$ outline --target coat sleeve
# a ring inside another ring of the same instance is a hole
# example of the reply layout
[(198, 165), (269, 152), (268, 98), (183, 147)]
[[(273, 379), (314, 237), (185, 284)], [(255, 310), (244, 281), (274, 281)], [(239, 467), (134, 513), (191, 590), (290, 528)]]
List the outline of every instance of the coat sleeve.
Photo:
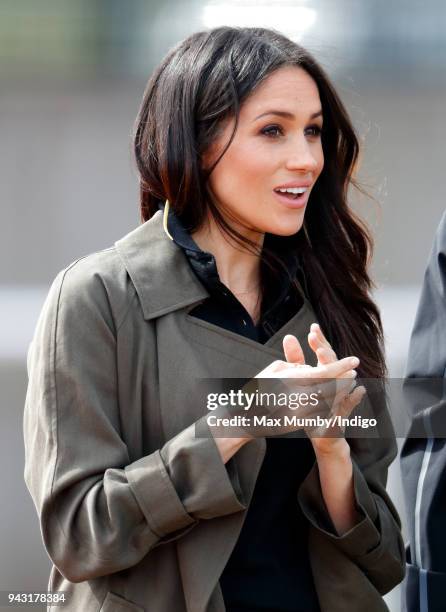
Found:
[[(245, 510), (234, 462), (223, 463), (213, 436), (196, 437), (194, 423), (155, 451), (131, 462), (128, 449), (120, 434), (120, 417), (125, 414), (125, 406), (118, 406), (116, 332), (117, 322), (100, 274), (86, 275), (75, 262), (54, 280), (40, 315), (28, 353), (28, 385), (24, 410), (25, 480), (38, 513), (44, 545), (53, 563), (69, 581), (78, 582), (109, 574), (136, 565), (152, 548), (188, 533), (199, 521)], [(177, 489), (170, 475), (181, 464), (181, 491)], [(203, 418), (195, 423), (201, 427), (207, 427)]]
[(318, 540), (326, 542), (328, 551), (334, 547), (351, 560), (380, 594), (385, 594), (403, 580), (405, 572), (404, 543), (402, 538), (400, 518), (396, 509), (386, 491), (388, 467), (396, 457), (397, 449), (393, 428), (387, 408), (384, 393), (378, 393), (373, 404), (366, 398), (356, 410), (364, 418), (373, 416), (378, 421), (377, 430), (369, 437), (352, 437), (348, 439), (353, 467), (353, 480), (355, 503), (361, 518), (350, 530), (340, 536), (336, 532), (325, 504), (320, 483), (317, 462), (312, 468), (298, 491), (298, 500), (302, 510), (318, 534)]

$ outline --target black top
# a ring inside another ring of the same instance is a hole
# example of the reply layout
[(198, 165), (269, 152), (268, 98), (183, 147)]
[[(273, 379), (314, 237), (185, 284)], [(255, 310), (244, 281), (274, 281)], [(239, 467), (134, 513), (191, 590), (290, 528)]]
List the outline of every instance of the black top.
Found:
[[(309, 561), (308, 544), (308, 522), (303, 515), (297, 501), (297, 490), (316, 459), (310, 442), (307, 438), (266, 437), (267, 448), (248, 510), (238, 539), (220, 579), (220, 583), (227, 612), (320, 612)], [(192, 315), (262, 343), (283, 326), (302, 306), (302, 298), (291, 282), (299, 266), (298, 258), (292, 252), (284, 256), (288, 274), (283, 273), (268, 291), (262, 304), (260, 322), (255, 326), (247, 310), (220, 280), (213, 255), (200, 249), (174, 212), (170, 208), (167, 225), (168, 230), (174, 240), (184, 251), (193, 270), (210, 293), (210, 297), (188, 313)], [(265, 234), (265, 245), (271, 235)], [(164, 210), (164, 204), (160, 202), (159, 209)]]

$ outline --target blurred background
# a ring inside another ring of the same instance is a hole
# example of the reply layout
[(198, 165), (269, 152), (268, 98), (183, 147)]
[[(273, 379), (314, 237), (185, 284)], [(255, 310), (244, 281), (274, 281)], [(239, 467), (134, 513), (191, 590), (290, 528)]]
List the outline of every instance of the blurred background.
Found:
[[(171, 46), (194, 31), (224, 24), (274, 27), (311, 50), (333, 80), (353, 120), (363, 145), (360, 179), (374, 200), (352, 194), (352, 203), (373, 229), (376, 244), (373, 272), (385, 327), (390, 372), (395, 378), (403, 374), (408, 341), (426, 262), (435, 230), (445, 208), (443, 188), (446, 130), (444, 117), (446, 81), (446, 5), (443, 0), (336, 0), (251, 1), (157, 0), (0, 0), (0, 196), (2, 220), (0, 227), (0, 374), (2, 419), (0, 449), (3, 494), (0, 509), (0, 590), (46, 590), (50, 564), (43, 548), (35, 509), (23, 481), (22, 417), (27, 378), (26, 353), (41, 306), (54, 276), (77, 257), (108, 247), (139, 224), (137, 175), (132, 160), (131, 131), (149, 74)], [(397, 461), (390, 471), (389, 489), (404, 519)], [(385, 598), (392, 612), (399, 610), (399, 588)]]

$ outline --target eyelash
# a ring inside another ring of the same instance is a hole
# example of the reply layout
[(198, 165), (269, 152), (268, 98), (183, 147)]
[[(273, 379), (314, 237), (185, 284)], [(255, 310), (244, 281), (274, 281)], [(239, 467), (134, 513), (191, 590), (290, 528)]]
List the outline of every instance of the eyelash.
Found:
[[(277, 137), (277, 135), (274, 135), (269, 132), (269, 130), (275, 129), (280, 131), (281, 134), (283, 134), (283, 131), (281, 127), (277, 125), (271, 125), (261, 130), (261, 133), (268, 137), (273, 138)], [(316, 125), (312, 125), (307, 129), (311, 129), (315, 130), (315, 133), (311, 135), (314, 137), (320, 137), (322, 133), (322, 128), (319, 126), (315, 124)]]

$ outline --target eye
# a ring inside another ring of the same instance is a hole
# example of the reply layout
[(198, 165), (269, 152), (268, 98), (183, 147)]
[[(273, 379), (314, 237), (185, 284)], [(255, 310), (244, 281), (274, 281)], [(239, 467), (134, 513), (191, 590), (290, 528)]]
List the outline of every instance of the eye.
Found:
[(309, 126), (307, 129), (313, 132), (308, 135), (315, 137), (319, 137), (320, 136), (322, 132), (322, 128), (318, 125), (314, 124), (316, 125)]
[[(283, 129), (278, 125), (272, 125), (266, 127), (261, 130), (261, 133), (271, 138), (275, 138), (279, 135), (283, 135)], [(309, 126), (306, 130), (307, 135), (316, 138), (320, 137), (322, 133), (322, 127), (316, 124)]]
[(283, 131), (281, 127), (277, 125), (273, 125), (265, 128), (261, 130), (261, 133), (267, 136), (271, 137), (275, 137), (278, 136), (277, 131), (281, 134), (283, 134)]

